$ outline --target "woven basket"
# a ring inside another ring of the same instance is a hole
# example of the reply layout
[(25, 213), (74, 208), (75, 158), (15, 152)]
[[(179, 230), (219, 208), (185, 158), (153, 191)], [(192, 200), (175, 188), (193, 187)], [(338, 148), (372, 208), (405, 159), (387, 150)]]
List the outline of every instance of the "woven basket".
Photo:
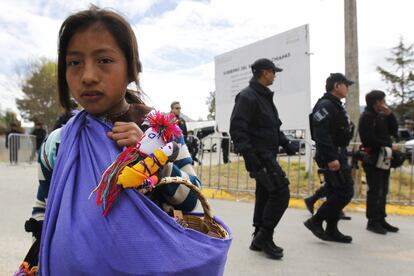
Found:
[(180, 184), (184, 185), (196, 193), (201, 204), (204, 212), (204, 216), (200, 216), (195, 214), (187, 213), (188, 214), (183, 214), (182, 221), (177, 221), (181, 226), (188, 228), (198, 231), (210, 236), (222, 239), (228, 239), (229, 235), (227, 231), (220, 224), (215, 221), (211, 212), (211, 208), (204, 195), (202, 194), (200, 189), (189, 181), (179, 177), (164, 177), (157, 185), (157, 187), (172, 184)]

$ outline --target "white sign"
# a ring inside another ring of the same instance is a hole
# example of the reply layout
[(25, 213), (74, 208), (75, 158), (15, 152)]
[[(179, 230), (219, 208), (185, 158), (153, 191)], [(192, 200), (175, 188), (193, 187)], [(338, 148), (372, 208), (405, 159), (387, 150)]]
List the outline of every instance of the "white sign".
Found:
[(311, 98), (310, 95), (310, 69), (309, 46), (309, 28), (307, 24), (299, 27), (215, 57), (216, 113), (216, 119), (219, 131), (229, 132), (230, 118), (234, 103), (235, 97), (243, 88), (247, 87), (252, 76), (250, 65), (256, 60), (260, 58), (267, 58), (273, 61), (279, 67), (283, 69), (283, 72), (278, 73), (273, 85), (268, 87), (275, 92), (274, 100), (283, 124), (281, 130), (305, 130), (306, 140), (310, 141), (309, 133), (308, 118), (310, 111)]

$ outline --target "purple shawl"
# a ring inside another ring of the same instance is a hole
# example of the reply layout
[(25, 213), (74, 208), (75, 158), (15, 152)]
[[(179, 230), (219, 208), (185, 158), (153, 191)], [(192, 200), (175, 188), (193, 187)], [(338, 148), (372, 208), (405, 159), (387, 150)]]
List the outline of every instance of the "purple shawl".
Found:
[(120, 152), (115, 143), (105, 136), (111, 127), (84, 112), (80, 112), (68, 122), (62, 130), (61, 141), (51, 183), (42, 235), (39, 266), (41, 275), (196, 275), (222, 275), (231, 239), (223, 240), (207, 236), (194, 230), (183, 228), (145, 196), (131, 189), (123, 190), (107, 216), (102, 216), (102, 208), (96, 205), (94, 195), (89, 201), (88, 197), (99, 182), (102, 174)]

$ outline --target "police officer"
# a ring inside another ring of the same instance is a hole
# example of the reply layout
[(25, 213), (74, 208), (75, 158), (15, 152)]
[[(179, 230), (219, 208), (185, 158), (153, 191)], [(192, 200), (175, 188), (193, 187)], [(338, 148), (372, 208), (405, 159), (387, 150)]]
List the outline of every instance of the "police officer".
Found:
[[(348, 87), (354, 83), (349, 80), (341, 73), (333, 73), (326, 79), (326, 93), (318, 101), (313, 109), (311, 117), (312, 137), (316, 144), (316, 151), (315, 160), (323, 172), (326, 184), (327, 194), (327, 199), (318, 210), (311, 218), (304, 222), (305, 225), (314, 235), (323, 240), (347, 243), (351, 243), (353, 237), (342, 234), (337, 227), (341, 211), (350, 201), (353, 195), (353, 183), (351, 175), (351, 170), (347, 160), (347, 152), (346, 147), (352, 138), (354, 128), (345, 109), (342, 104), (341, 99), (346, 97), (348, 93)], [(322, 226), (324, 220), (327, 224), (325, 231)]]
[(279, 145), (283, 146), (288, 154), (294, 154), (291, 143), (280, 130), (281, 122), (273, 100), (274, 93), (266, 86), (272, 85), (277, 73), (283, 71), (268, 59), (258, 59), (251, 66), (253, 76), (249, 83), (249, 86), (242, 90), (235, 98), (235, 105), (231, 116), (230, 129), (230, 134), (237, 152), (242, 154), (245, 161), (246, 169), (250, 172), (250, 176), (256, 179), (255, 204), (253, 222), (255, 229), (250, 249), (256, 251), (262, 251), (271, 258), (278, 259), (283, 258), (283, 249), (273, 243), (273, 232), (288, 206), (290, 194), (288, 185), (289, 181), (276, 160)]
[(369, 156), (363, 160), (363, 166), (366, 176), (368, 187), (366, 202), (366, 216), (368, 220), (367, 226), (367, 230), (379, 234), (385, 234), (388, 232), (398, 232), (398, 228), (389, 224), (385, 219), (386, 215), (386, 200), (389, 186), (390, 168), (378, 168), (376, 165), (381, 147), (385, 147), (392, 148), (392, 141), (391, 136), (398, 137), (398, 124), (394, 115), (385, 103), (385, 93), (378, 90), (374, 90), (366, 94), (366, 107), (360, 118), (359, 125), (359, 132), (363, 147)]
[(182, 131), (185, 141), (187, 140), (187, 129), (186, 122), (182, 116), (181, 118), (181, 107), (180, 102), (176, 101), (173, 101), (170, 106), (171, 110), (170, 113), (174, 114), (174, 115), (178, 121), (178, 125), (179, 127)]
[[(327, 189), (324, 184), (323, 186), (322, 184), (314, 193), (314, 194), (308, 197), (304, 198), (304, 202), (306, 207), (311, 214), (313, 215), (314, 211), (314, 206), (318, 200), (326, 197), (327, 195)], [(345, 220), (351, 220), (351, 217), (344, 214), (346, 213), (342, 212), (341, 211), (340, 218), (340, 219)]]

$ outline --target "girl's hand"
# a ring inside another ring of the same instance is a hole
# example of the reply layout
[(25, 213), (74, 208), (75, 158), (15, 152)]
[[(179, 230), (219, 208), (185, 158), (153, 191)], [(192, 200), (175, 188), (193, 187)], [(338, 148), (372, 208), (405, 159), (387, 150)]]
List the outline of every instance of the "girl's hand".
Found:
[(140, 139), (143, 135), (143, 133), (141, 129), (133, 122), (115, 122), (114, 126), (110, 132), (107, 132), (107, 136), (116, 142), (118, 146), (122, 147), (127, 146), (135, 146)]

